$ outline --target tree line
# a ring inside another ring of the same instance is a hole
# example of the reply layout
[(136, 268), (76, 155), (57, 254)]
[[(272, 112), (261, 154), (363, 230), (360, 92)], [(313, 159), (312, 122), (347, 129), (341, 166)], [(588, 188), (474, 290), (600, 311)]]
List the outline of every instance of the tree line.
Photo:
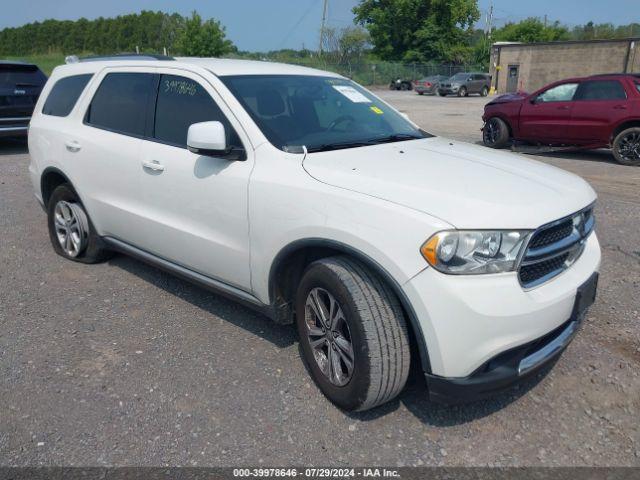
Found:
[(171, 54), (221, 56), (237, 50), (232, 42), (226, 38), (225, 29), (218, 21), (211, 19), (205, 21), (194, 11), (190, 17), (156, 11), (141, 11), (140, 13), (123, 15), (112, 18), (100, 17), (94, 20), (84, 18), (74, 21), (46, 20), (42, 22), (36, 22), (17, 27), (0, 30), (0, 55), (13, 56), (24, 56), (57, 52), (68, 54), (88, 52), (96, 54), (111, 54), (115, 52), (134, 52), (138, 48), (145, 52), (161, 53), (166, 50)]
[(490, 44), (496, 41), (540, 42), (545, 41), (606, 39), (624, 38), (640, 34), (640, 23), (616, 26), (608, 23), (596, 24), (592, 22), (570, 28), (559, 22), (547, 22), (535, 17), (507, 23), (489, 33), (475, 27), (481, 14), (476, 0), (361, 0), (354, 10), (354, 25), (344, 28), (326, 28), (321, 32), (322, 56), (318, 51), (286, 49), (269, 53), (238, 52), (231, 40), (227, 38), (224, 26), (215, 19), (203, 20), (195, 11), (188, 17), (156, 11), (143, 11), (139, 13), (92, 20), (82, 18), (76, 21), (47, 20), (0, 30), (0, 56), (25, 56), (52, 53), (82, 53), (105, 54), (137, 51), (159, 53), (166, 51), (171, 55), (212, 56), (232, 55), (248, 58), (265, 58), (296, 62), (303, 61), (341, 64), (372, 63), (379, 61), (431, 64), (465, 64), (488, 65)]

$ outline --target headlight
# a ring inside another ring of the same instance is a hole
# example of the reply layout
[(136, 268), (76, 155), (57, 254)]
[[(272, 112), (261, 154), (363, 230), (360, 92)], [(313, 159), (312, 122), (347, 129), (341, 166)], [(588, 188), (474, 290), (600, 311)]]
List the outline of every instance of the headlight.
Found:
[(444, 231), (435, 234), (422, 245), (421, 253), (431, 266), (444, 273), (451, 274), (482, 274), (506, 272), (515, 270), (530, 231), (497, 231)]

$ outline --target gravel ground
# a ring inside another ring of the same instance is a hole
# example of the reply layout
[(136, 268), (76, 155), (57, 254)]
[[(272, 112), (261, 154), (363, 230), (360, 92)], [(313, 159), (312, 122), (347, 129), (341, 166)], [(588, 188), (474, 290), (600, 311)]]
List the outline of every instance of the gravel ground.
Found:
[[(579, 335), (550, 372), (492, 400), (464, 406), (444, 407), (427, 402), (424, 380), (415, 370), (399, 400), (370, 412), (348, 415), (332, 406), (312, 384), (300, 360), (293, 328), (275, 325), (251, 311), (122, 255), (102, 265), (86, 266), (62, 260), (50, 249), (44, 214), (33, 197), (27, 174), (28, 155), (23, 143), (0, 142), (0, 458), (1, 465), (206, 465), (211, 466), (312, 464), (317, 465), (640, 465), (640, 246), (640, 169), (615, 165), (607, 152), (556, 154), (537, 158), (584, 176), (599, 193), (597, 229), (604, 253), (599, 295)], [(422, 98), (410, 92), (380, 92), (431, 133), (478, 143), (483, 98)]]

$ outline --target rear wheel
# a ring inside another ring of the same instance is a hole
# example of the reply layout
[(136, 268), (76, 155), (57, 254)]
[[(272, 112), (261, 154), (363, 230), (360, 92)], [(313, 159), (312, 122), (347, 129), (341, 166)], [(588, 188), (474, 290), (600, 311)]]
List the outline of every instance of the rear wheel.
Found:
[(498, 149), (507, 146), (510, 137), (508, 125), (501, 118), (493, 117), (486, 122), (483, 129), (483, 142), (485, 146)]
[(48, 226), (50, 238), (54, 251), (65, 258), (71, 260), (84, 263), (98, 263), (111, 257), (112, 253), (105, 248), (101, 240), (97, 235), (86, 211), (74, 190), (67, 184), (62, 184), (53, 191), (48, 203)]
[(302, 353), (315, 382), (327, 398), (344, 410), (366, 410), (389, 401), (398, 395), (405, 385), (410, 365), (409, 337), (402, 310), (396, 297), (380, 278), (359, 262), (347, 257), (337, 256), (315, 261), (307, 268), (299, 285), (296, 300), (296, 320)]
[(635, 166), (640, 166), (640, 127), (634, 127), (625, 130), (618, 134), (614, 140), (613, 145), (613, 153), (617, 162), (624, 165)]

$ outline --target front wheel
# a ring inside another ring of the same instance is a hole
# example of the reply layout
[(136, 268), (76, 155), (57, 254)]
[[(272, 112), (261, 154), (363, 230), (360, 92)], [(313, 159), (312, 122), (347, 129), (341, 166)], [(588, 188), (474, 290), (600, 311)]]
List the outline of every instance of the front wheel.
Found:
[(402, 310), (396, 297), (383, 281), (360, 262), (344, 256), (336, 256), (315, 261), (306, 270), (299, 285), (296, 298), (296, 320), (302, 353), (315, 382), (326, 397), (336, 405), (346, 410), (366, 410), (382, 404), (396, 397), (404, 387), (408, 376), (410, 363), (409, 336)]
[(486, 97), (488, 95), (489, 91), (488, 87), (484, 86), (481, 91), (481, 95), (482, 97)]
[(488, 120), (484, 126), (483, 131), (483, 142), (485, 146), (496, 149), (503, 148), (508, 144), (510, 136), (509, 133), (509, 129), (506, 122), (499, 118), (493, 117)]
[(446, 96), (446, 92), (440, 91), (438, 91), (438, 95), (442, 97), (445, 97)]
[(459, 97), (466, 97), (468, 96), (468, 92), (466, 88), (467, 87), (461, 87), (458, 92)]
[(633, 127), (623, 131), (616, 136), (613, 143), (613, 153), (617, 162), (624, 165), (633, 166), (640, 166), (640, 127)]

